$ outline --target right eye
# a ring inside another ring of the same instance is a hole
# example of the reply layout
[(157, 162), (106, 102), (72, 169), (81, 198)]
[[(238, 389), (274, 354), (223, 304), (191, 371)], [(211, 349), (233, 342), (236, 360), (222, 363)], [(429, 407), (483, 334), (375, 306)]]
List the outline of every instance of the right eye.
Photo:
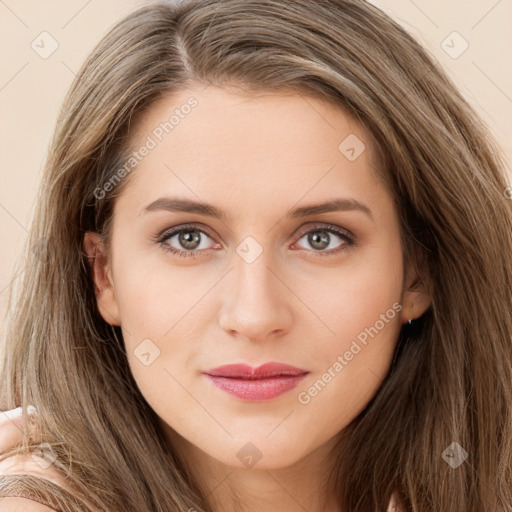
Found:
[[(200, 253), (210, 248), (202, 246), (204, 237), (212, 238), (205, 231), (194, 226), (182, 226), (182, 227), (174, 229), (165, 233), (158, 241), (162, 246), (165, 251), (175, 254), (180, 257), (187, 257), (196, 256)], [(177, 245), (178, 247), (171, 245), (173, 244)]]

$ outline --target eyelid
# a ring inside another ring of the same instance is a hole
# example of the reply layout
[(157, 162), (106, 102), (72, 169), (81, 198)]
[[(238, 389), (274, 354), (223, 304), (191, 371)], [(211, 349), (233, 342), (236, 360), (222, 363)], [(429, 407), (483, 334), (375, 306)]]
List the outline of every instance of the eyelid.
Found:
[[(207, 226), (200, 223), (193, 223), (187, 224), (173, 226), (172, 228), (166, 228), (155, 237), (154, 236), (154, 241), (161, 241), (181, 230), (191, 229), (195, 229), (206, 234), (211, 238), (215, 238), (215, 237)], [(312, 230), (317, 229), (327, 229), (325, 230), (333, 229), (334, 231), (338, 230), (343, 234), (352, 239), (355, 239), (355, 235), (349, 230), (335, 225), (323, 222), (313, 222), (312, 225), (308, 224), (299, 228), (294, 232), (293, 237), (300, 236), (300, 237)]]
[(299, 239), (293, 245), (297, 244), (302, 238), (302, 237), (311, 232), (318, 231), (324, 231), (337, 236), (342, 239), (343, 243), (337, 248), (326, 251), (323, 250), (319, 251), (311, 250), (300, 248), (301, 251), (305, 251), (307, 258), (316, 257), (336, 257), (355, 247), (357, 243), (356, 237), (347, 229), (333, 224), (323, 223), (313, 223), (313, 225), (304, 226), (304, 227), (298, 230), (299, 234), (294, 234), (294, 238), (296, 237)]
[(312, 225), (310, 224), (303, 226), (296, 231), (293, 236), (299, 236), (301, 237), (305, 234), (316, 229), (320, 230), (324, 230), (337, 232), (344, 235), (353, 240), (355, 239), (355, 235), (349, 230), (345, 228), (336, 225), (323, 222), (313, 222)]
[(176, 234), (181, 231), (184, 231), (188, 229), (192, 230), (196, 230), (203, 233), (207, 235), (211, 238), (215, 238), (215, 237), (207, 226), (200, 223), (191, 223), (189, 224), (185, 223), (185, 224), (173, 226), (173, 227), (165, 229), (153, 238), (157, 242), (162, 241)]
[[(345, 228), (332, 224), (319, 222), (311, 224), (308, 224), (295, 231), (292, 237), (298, 240), (291, 245), (295, 245), (305, 235), (316, 230), (324, 230), (343, 239), (345, 243), (340, 248), (332, 249), (328, 251), (309, 251), (306, 249), (300, 249), (309, 252), (313, 252), (320, 256), (334, 256), (349, 249), (356, 244), (356, 238), (351, 231)], [(210, 229), (206, 226), (200, 223), (191, 223), (189, 224), (178, 225), (166, 229), (155, 237), (154, 241), (164, 246), (166, 240), (188, 229), (197, 231), (206, 235), (211, 239), (215, 241), (215, 236), (211, 234)], [(168, 252), (174, 253), (176, 255), (185, 254), (188, 256), (193, 256), (208, 252), (212, 249), (211, 248), (186, 251), (174, 248), (170, 245), (169, 248), (163, 248)]]

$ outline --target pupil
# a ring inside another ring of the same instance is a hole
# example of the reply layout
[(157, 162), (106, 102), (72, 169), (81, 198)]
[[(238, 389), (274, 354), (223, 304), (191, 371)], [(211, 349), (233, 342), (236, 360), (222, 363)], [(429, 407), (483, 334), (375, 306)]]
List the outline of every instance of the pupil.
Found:
[[(317, 249), (325, 249), (329, 244), (329, 236), (325, 232), (319, 231), (318, 231), (311, 233), (309, 236), (309, 241), (314, 248)], [(319, 244), (320, 246), (317, 245)]]
[(180, 235), (180, 242), (182, 246), (188, 249), (193, 249), (198, 245), (193, 245), (198, 243), (200, 238), (198, 233), (196, 232), (198, 231), (185, 231), (187, 232), (182, 232)]

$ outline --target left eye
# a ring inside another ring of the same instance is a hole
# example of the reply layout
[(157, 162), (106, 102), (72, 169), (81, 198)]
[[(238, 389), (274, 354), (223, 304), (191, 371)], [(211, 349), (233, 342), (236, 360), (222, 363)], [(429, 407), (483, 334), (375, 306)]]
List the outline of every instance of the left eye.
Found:
[[(307, 242), (317, 253), (321, 253), (322, 256), (327, 255), (336, 254), (342, 251), (347, 246), (353, 245), (353, 241), (345, 232), (333, 227), (324, 227), (320, 226), (306, 232), (300, 239), (306, 238)], [(332, 245), (333, 239), (333, 235), (343, 241), (334, 247)]]

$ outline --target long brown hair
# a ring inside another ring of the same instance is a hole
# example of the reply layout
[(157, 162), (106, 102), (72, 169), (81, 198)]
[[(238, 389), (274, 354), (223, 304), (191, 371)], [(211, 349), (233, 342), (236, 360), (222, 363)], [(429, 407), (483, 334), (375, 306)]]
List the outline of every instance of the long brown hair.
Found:
[[(370, 130), (381, 158), (380, 171), (392, 193), (400, 216), (405, 259), (418, 251), (423, 255), (421, 271), (433, 284), (432, 305), (413, 328), (402, 328), (391, 368), (379, 391), (351, 427), (349, 442), (338, 448), (336, 469), (328, 483), (344, 512), (384, 510), (393, 492), (406, 512), (498, 511), (512, 505), (512, 212), (503, 160), (487, 129), (441, 69), (406, 31), (377, 8), (361, 0), (190, 0), (178, 4), (163, 2), (148, 4), (117, 23), (87, 59), (69, 91), (57, 121), (23, 263), (22, 286), (10, 299), (9, 329), (3, 346), (1, 408), (35, 405), (45, 441), (58, 456), (54, 464), (71, 478), (77, 493), (104, 511), (212, 511), (210, 499), (169, 448), (155, 414), (138, 390), (128, 366), (120, 329), (104, 322), (97, 309), (94, 289), (82, 243), (85, 231), (96, 231), (109, 240), (114, 201), (126, 185), (127, 178), (100, 197), (96, 190), (112, 180), (129, 153), (130, 126), (162, 95), (195, 84), (235, 85), (249, 91), (289, 89), (326, 99), (345, 109)], [(456, 469), (446, 462), (446, 449), (459, 450), (461, 446), (468, 458)], [(24, 450), (31, 446), (30, 433), (25, 429)]]

